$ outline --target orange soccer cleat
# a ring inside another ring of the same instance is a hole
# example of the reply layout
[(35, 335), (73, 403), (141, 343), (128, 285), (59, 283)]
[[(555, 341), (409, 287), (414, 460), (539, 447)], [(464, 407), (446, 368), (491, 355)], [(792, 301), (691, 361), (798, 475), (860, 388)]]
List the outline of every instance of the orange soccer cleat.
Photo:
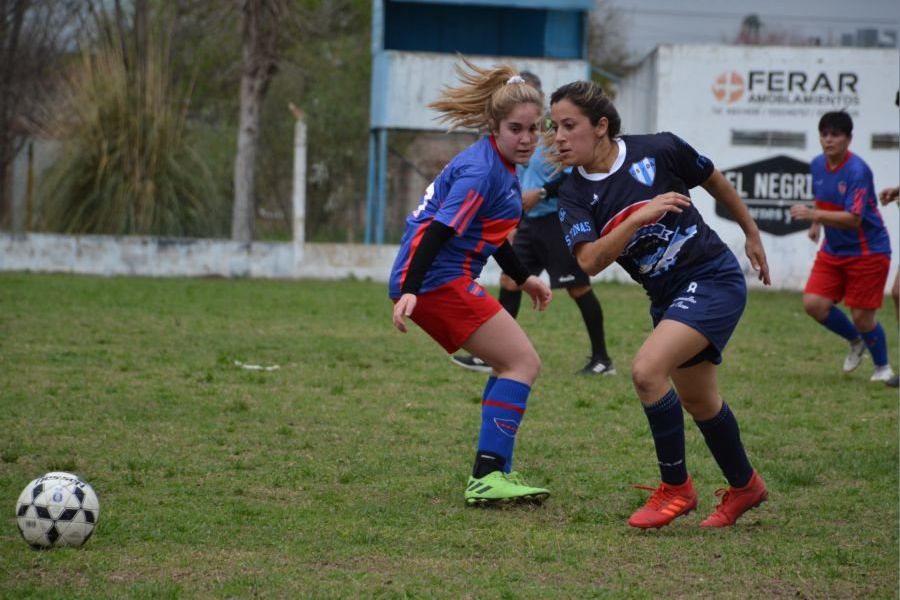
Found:
[(765, 484), (754, 469), (751, 479), (746, 486), (739, 488), (730, 487), (726, 489), (720, 489), (716, 491), (716, 496), (721, 496), (721, 501), (714, 512), (701, 523), (701, 527), (730, 527), (747, 511), (758, 506), (768, 498), (768, 493)]
[(690, 475), (685, 483), (676, 486), (662, 482), (657, 489), (641, 486), (634, 486), (635, 488), (649, 490), (654, 492), (643, 507), (637, 510), (627, 521), (630, 526), (644, 529), (653, 528), (660, 528), (672, 522), (675, 518), (687, 514), (697, 507), (697, 497)]

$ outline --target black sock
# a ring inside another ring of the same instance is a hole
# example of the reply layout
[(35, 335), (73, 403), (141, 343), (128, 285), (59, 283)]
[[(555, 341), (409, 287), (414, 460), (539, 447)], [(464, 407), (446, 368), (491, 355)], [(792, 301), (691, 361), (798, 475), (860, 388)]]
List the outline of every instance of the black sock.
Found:
[(729, 483), (733, 487), (744, 487), (750, 481), (753, 471), (740, 438), (739, 428), (736, 419), (727, 404), (723, 403), (722, 409), (718, 415), (707, 421), (694, 421), (703, 434), (707, 445)]
[(473, 469), (473, 477), (480, 479), (482, 477), (495, 471), (503, 471), (505, 464), (505, 460), (500, 456), (491, 452), (477, 451)]
[(674, 389), (670, 389), (668, 393), (652, 405), (644, 407), (654, 441), (662, 481), (671, 485), (680, 485), (686, 482), (688, 476), (685, 460), (684, 418), (681, 405), (677, 394)]
[(601, 306), (597, 298), (592, 289), (574, 300), (581, 312), (590, 339), (592, 350), (592, 358), (598, 358), (608, 362), (609, 358), (605, 342), (603, 315)]
[(508, 290), (502, 287), (501, 286), (498, 301), (503, 307), (513, 318), (516, 318), (520, 307), (522, 292), (519, 290)]

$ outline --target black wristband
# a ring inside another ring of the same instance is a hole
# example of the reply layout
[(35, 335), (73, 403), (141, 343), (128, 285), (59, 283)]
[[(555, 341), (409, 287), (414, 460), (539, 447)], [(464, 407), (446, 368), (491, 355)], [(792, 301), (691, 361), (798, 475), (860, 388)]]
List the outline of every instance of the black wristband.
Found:
[(518, 258), (509, 242), (505, 241), (497, 250), (493, 255), (496, 261), (504, 273), (514, 280), (516, 284), (520, 286), (527, 280), (530, 275), (529, 271), (525, 267)]
[(401, 289), (401, 294), (417, 294), (431, 265), (443, 246), (453, 235), (454, 229), (437, 221), (432, 221), (426, 228), (420, 241), (410, 261)]

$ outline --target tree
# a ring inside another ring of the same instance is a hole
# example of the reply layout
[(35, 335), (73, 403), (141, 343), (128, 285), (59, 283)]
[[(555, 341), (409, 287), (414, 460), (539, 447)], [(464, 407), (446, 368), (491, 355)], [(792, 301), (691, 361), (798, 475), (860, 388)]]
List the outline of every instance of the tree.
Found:
[(255, 214), (255, 169), (259, 140), (261, 107), (271, 79), (277, 70), (277, 47), (278, 25), (284, 7), (280, 0), (239, 0), (242, 13), (242, 39), (243, 53), (240, 92), (240, 111), (237, 150), (234, 169), (234, 197), (232, 231), (232, 239), (244, 243), (250, 243), (253, 237)]
[(0, 225), (9, 222), (12, 202), (11, 193), (11, 165), (19, 152), (42, 120), (40, 109), (41, 100), (47, 97), (58, 68), (65, 56), (65, 46), (73, 29), (66, 25), (79, 6), (78, 0), (0, 0)]

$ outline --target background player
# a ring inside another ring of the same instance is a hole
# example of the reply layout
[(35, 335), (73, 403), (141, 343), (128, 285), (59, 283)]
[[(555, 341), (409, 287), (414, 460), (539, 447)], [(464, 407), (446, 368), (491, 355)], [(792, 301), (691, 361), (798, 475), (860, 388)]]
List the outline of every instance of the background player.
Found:
[(633, 385), (643, 405), (653, 437), (662, 481), (645, 505), (630, 516), (629, 525), (641, 528), (661, 527), (697, 507), (697, 496), (686, 466), (682, 405), (692, 416), (731, 487), (717, 492), (722, 502), (700, 525), (704, 527), (732, 526), (740, 516), (769, 497), (765, 485), (746, 457), (735, 415), (719, 395), (716, 371), (724, 348), (738, 322), (746, 302), (746, 281), (736, 258), (704, 221), (687, 196), (689, 189), (700, 184), (732, 213), (746, 235), (746, 253), (763, 283), (770, 284), (766, 258), (757, 227), (737, 193), (710, 161), (672, 133), (619, 136), (621, 123), (617, 110), (596, 84), (577, 82), (560, 87), (551, 97), (554, 143), (563, 164), (576, 167), (560, 187), (560, 213), (565, 239), (584, 271), (594, 275), (616, 261), (649, 293), (654, 329), (635, 356), (632, 368)]
[(444, 89), (441, 99), (429, 105), (454, 127), (462, 126), (490, 133), (452, 159), (426, 191), (418, 208), (410, 214), (389, 281), (389, 296), (394, 300), (393, 323), (402, 332), (406, 332), (405, 317), (409, 317), (451, 354), (461, 347), (485, 360), (494, 369), (483, 393), (481, 429), (473, 471), (464, 495), (468, 505), (510, 500), (543, 501), (550, 493), (545, 489), (528, 486), (518, 473), (510, 472), (516, 435), (526, 409), (528, 395), (541, 367), (537, 353), (517, 322), (475, 281), (490, 254), (532, 299), (535, 306), (543, 310), (551, 300), (551, 290), (522, 266), (506, 239), (521, 217), (521, 192), (514, 165), (527, 163), (536, 146), (543, 103), (543, 94), (526, 84), (510, 65), (484, 69), (465, 61), (466, 69), (456, 66), (463, 85)]
[[(889, 235), (877, 206), (872, 173), (864, 161), (849, 151), (853, 125), (851, 117), (846, 112), (827, 112), (821, 118), (818, 126), (823, 153), (815, 157), (810, 164), (815, 202), (815, 209), (797, 203), (789, 209), (794, 219), (812, 221), (808, 235), (813, 242), (818, 242), (821, 230), (824, 225), (824, 240), (816, 256), (803, 296), (804, 309), (813, 319), (849, 342), (850, 348), (842, 366), (845, 373), (857, 368), (868, 346), (875, 367), (869, 381), (888, 382), (894, 375), (889, 363), (885, 333), (874, 314), (881, 307), (890, 264), (890, 244)], [(852, 321), (836, 306), (842, 299), (851, 311)]]
[[(514, 235), (512, 244), (516, 255), (532, 275), (539, 275), (546, 270), (549, 276), (551, 289), (565, 288), (578, 307), (585, 325), (591, 345), (591, 352), (588, 363), (577, 373), (587, 375), (614, 375), (616, 371), (606, 349), (603, 312), (600, 303), (591, 286), (589, 277), (583, 272), (565, 244), (559, 225), (557, 210), (558, 184), (560, 177), (555, 165), (548, 163), (545, 156), (545, 145), (539, 144), (526, 167), (518, 169), (523, 195), (523, 206), (525, 213)], [(520, 307), (522, 292), (508, 275), (502, 274), (500, 282), (499, 303), (516, 319)], [(451, 360), (460, 366), (474, 370), (491, 371), (481, 358), (470, 355), (452, 355)], [(529, 85), (541, 90), (540, 77), (524, 70), (521, 75)]]

